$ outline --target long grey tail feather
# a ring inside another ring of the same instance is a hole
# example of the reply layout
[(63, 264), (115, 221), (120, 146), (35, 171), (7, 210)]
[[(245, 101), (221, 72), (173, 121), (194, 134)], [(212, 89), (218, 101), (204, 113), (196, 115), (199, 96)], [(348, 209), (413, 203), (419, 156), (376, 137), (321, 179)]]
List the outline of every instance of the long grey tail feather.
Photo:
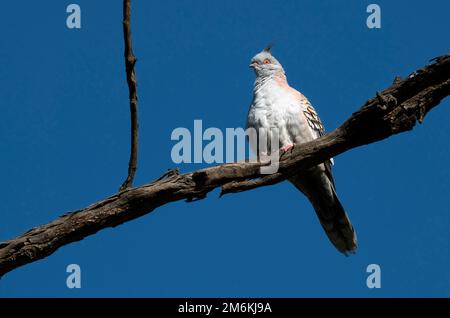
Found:
[(349, 253), (355, 253), (357, 246), (357, 240), (356, 233), (348, 217), (334, 190), (334, 205), (330, 208), (328, 207), (314, 206), (317, 216), (329, 239), (338, 250), (346, 255)]
[(296, 187), (308, 197), (314, 208), (321, 224), (331, 242), (338, 250), (346, 255), (349, 253), (354, 253), (357, 247), (357, 238), (353, 227), (342, 205), (337, 197), (333, 181), (329, 179), (323, 171), (314, 169), (309, 172), (289, 179)]

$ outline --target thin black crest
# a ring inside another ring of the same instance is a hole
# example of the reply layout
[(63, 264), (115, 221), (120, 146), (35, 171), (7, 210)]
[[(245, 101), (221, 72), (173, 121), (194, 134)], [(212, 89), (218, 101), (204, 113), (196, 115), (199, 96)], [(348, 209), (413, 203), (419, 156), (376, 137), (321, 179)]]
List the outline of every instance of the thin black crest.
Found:
[(264, 49), (263, 51), (266, 52), (271, 53), (271, 48), (272, 50), (273, 44), (271, 43), (269, 43)]

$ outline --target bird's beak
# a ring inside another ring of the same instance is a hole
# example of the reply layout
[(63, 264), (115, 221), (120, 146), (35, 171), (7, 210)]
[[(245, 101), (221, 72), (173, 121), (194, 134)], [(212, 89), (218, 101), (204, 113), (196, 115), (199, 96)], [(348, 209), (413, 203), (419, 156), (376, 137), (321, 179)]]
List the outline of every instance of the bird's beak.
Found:
[(255, 68), (257, 64), (258, 63), (254, 62), (250, 64), (249, 67), (255, 69)]

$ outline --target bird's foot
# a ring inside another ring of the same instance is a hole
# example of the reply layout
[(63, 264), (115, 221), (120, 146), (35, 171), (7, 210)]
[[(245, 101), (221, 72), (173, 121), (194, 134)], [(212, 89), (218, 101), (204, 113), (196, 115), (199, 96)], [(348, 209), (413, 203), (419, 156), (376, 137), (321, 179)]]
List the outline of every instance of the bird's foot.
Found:
[(290, 151), (291, 153), (294, 148), (295, 144), (291, 144), (283, 146), (280, 150), (282, 154), (283, 155), (289, 151)]

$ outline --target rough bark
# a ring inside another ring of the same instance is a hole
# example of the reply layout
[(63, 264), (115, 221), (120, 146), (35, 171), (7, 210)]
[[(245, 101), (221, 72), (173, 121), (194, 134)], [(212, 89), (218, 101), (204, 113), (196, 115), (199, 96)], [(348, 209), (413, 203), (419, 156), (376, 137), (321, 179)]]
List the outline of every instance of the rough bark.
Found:
[(399, 133), (411, 130), (417, 121), (422, 122), (426, 114), (444, 98), (450, 94), (450, 54), (433, 59), (433, 63), (415, 72), (403, 80), (396, 78), (394, 84), (366, 102), (363, 106), (338, 128), (329, 134), (318, 139), (295, 147), (293, 151), (283, 155), (280, 161), (279, 171), (271, 175), (260, 175), (260, 163), (239, 163), (225, 164), (185, 174), (179, 174), (177, 170), (171, 170), (155, 181), (140, 187), (125, 190), (108, 198), (95, 203), (86, 208), (65, 214), (50, 223), (36, 227), (11, 240), (0, 243), (0, 276), (20, 266), (49, 256), (62, 246), (89, 236), (104, 228), (113, 227), (146, 214), (165, 204), (180, 200), (192, 201), (205, 198), (208, 192), (222, 186), (222, 194), (243, 191), (280, 182), (299, 171), (310, 167), (353, 148), (378, 141)]

